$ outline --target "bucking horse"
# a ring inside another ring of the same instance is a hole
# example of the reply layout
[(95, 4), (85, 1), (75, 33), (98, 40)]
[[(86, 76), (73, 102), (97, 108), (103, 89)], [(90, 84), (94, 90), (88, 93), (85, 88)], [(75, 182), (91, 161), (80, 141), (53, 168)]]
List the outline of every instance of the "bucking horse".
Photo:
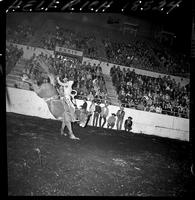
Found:
[[(38, 86), (37, 82), (31, 79), (27, 76), (23, 76), (22, 78), (22, 82), (23, 81), (30, 84), (34, 92), (47, 103), (47, 105), (52, 115), (57, 119), (62, 121), (61, 131), (61, 135), (68, 135), (65, 133), (64, 132), (64, 128), (67, 127), (68, 129), (68, 133), (70, 139), (74, 139), (78, 140), (80, 139), (73, 134), (72, 125), (72, 119), (71, 115), (69, 111), (69, 106), (64, 100), (59, 98), (57, 90), (52, 82), (55, 78), (53, 74), (49, 73), (48, 74), (48, 75), (50, 79), (50, 83), (43, 83), (39, 85)], [(42, 65), (45, 64), (41, 62), (40, 64)]]

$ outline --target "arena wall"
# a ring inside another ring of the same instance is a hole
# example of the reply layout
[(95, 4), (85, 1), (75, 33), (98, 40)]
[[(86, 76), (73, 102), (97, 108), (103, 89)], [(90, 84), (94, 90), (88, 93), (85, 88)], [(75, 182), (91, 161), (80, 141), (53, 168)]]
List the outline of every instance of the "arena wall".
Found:
[[(186, 141), (189, 141), (189, 119), (180, 118), (171, 116), (154, 113), (147, 112), (135, 110), (133, 109), (125, 108), (125, 116), (124, 120), (130, 116), (133, 118), (132, 132), (139, 134), (155, 135), (157, 136), (164, 137)], [(55, 119), (50, 112), (47, 106), (47, 104), (32, 91), (23, 90), (21, 89), (11, 88), (7, 87), (11, 102), (11, 106), (6, 102), (6, 111), (20, 114), (39, 117), (49, 119)], [(109, 105), (109, 117), (112, 113), (116, 113), (119, 108), (115, 106)], [(81, 100), (77, 100), (78, 108), (84, 102)], [(121, 129), (124, 130), (124, 121)], [(89, 124), (90, 126), (92, 123), (92, 119)], [(90, 106), (90, 102), (88, 102), (88, 107)], [(116, 124), (114, 128), (116, 130)]]
[(45, 56), (46, 55), (54, 57), (54, 51), (49, 50), (41, 48), (28, 46), (14, 43), (11, 43), (6, 41), (6, 45), (10, 45), (11, 44), (19, 49), (23, 49), (24, 55), (23, 53), (23, 58), (26, 59), (30, 59), (33, 55), (34, 53), (36, 56), (41, 54), (42, 52)]

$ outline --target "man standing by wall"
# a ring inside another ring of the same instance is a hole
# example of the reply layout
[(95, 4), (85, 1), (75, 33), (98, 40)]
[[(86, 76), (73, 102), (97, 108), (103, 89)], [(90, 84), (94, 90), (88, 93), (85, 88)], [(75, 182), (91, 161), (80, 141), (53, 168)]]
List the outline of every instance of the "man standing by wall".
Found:
[(97, 106), (96, 104), (94, 114), (93, 122), (93, 126), (97, 126), (98, 122), (99, 116), (101, 112), (100, 102), (97, 102)]
[(116, 119), (116, 114), (112, 113), (112, 115), (108, 118), (107, 123), (107, 128), (111, 128), (112, 129), (114, 127)]
[(126, 131), (130, 132), (132, 129), (132, 117), (127, 117), (129, 118), (125, 120), (125, 124), (124, 125), (125, 131)]
[(124, 107), (121, 106), (119, 110), (118, 110), (116, 114), (117, 118), (116, 127), (117, 125), (117, 130), (121, 130), (122, 125), (124, 118), (125, 112), (124, 111)]
[(84, 100), (84, 102), (82, 106), (81, 105), (81, 109), (86, 113), (87, 109), (87, 105), (86, 98), (84, 98), (83, 102)]
[(95, 110), (95, 105), (96, 107), (95, 102), (94, 100), (93, 100), (89, 108), (88, 117), (86, 123), (84, 127), (86, 127), (87, 126), (89, 121), (93, 114)]
[(81, 105), (80, 116), (80, 125), (81, 127), (85, 127), (88, 117), (87, 109), (87, 105), (86, 98), (84, 98), (84, 102), (82, 106)]
[[(106, 119), (109, 113), (108, 105), (106, 103), (105, 106), (101, 108), (101, 110), (99, 122), (99, 127), (104, 127), (105, 123), (106, 123)], [(104, 119), (102, 126), (101, 123), (103, 117), (103, 121)]]

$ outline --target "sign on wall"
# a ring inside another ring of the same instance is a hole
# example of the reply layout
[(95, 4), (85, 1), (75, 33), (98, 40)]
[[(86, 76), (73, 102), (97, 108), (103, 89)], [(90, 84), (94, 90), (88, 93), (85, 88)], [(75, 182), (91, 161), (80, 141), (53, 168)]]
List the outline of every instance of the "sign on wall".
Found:
[(59, 53), (72, 55), (77, 56), (83, 57), (81, 56), (83, 56), (83, 52), (81, 51), (74, 50), (62, 47), (60, 47), (56, 46), (55, 51)]

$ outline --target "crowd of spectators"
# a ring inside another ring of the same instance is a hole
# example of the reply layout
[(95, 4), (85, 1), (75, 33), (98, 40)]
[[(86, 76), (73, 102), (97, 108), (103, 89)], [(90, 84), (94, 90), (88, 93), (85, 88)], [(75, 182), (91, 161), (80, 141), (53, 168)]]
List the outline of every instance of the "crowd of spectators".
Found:
[(170, 76), (166, 76), (162, 77), (160, 76), (157, 78), (136, 74), (134, 70), (126, 69), (121, 70), (119, 66), (117, 67), (115, 66), (111, 68), (110, 73), (112, 77), (113, 84), (116, 88), (117, 94), (118, 92), (118, 97), (122, 104), (126, 107), (141, 110), (160, 113), (165, 114), (187, 118), (189, 118), (189, 86), (181, 87), (175, 80), (170, 78)]
[(55, 30), (49, 31), (48, 31), (40, 38), (39, 47), (46, 48), (44, 49), (54, 50), (56, 46), (58, 46), (76, 50), (83, 51), (84, 55), (90, 57), (90, 58), (94, 58), (98, 57), (98, 53), (97, 48), (95, 35), (90, 33), (87, 33), (77, 32), (73, 30), (66, 28), (64, 28), (60, 26), (56, 26)]
[(110, 41), (109, 39), (103, 39), (104, 46), (105, 48), (106, 54), (108, 61), (109, 62), (115, 64), (119, 64), (120, 62), (120, 65), (130, 66), (136, 58), (135, 57), (135, 52), (132, 46), (131, 47), (127, 44), (122, 42), (122, 43)]
[[(112, 80), (121, 101), (125, 106), (142, 110), (166, 114), (182, 117), (189, 117), (189, 88), (180, 86), (175, 80), (167, 76), (155, 78), (136, 74), (135, 71), (127, 70), (122, 70), (118, 67), (113, 67), (111, 71)], [(102, 42), (105, 48), (101, 50), (106, 52), (106, 58), (108, 62), (116, 64), (158, 72), (174, 75), (184, 76), (189, 70), (189, 65), (186, 57), (173, 54), (166, 49), (146, 40), (136, 39), (126, 42), (114, 41), (109, 38), (104, 38)], [(75, 82), (72, 88), (78, 91), (78, 97), (82, 98), (87, 95), (88, 100), (99, 99), (104, 99), (108, 100), (105, 83), (100, 65), (81, 64), (80, 60), (73, 58), (58, 55), (53, 58), (42, 54), (39, 57), (48, 65), (50, 72), (62, 78), (65, 76), (69, 79), (73, 79)], [(98, 58), (98, 50), (95, 35), (90, 33), (77, 32), (73, 30), (57, 25), (54, 30), (40, 30), (44, 33), (37, 41), (37, 47), (53, 50), (58, 46), (83, 51), (85, 56), (92, 58)], [(22, 44), (30, 44), (30, 40), (35, 36), (35, 32), (30, 25), (17, 25), (15, 29), (7, 28), (6, 39), (10, 42)], [(47, 81), (47, 74), (36, 60), (35, 54), (27, 65), (25, 72), (33, 79), (39, 80), (37, 82)], [(6, 65), (13, 67), (24, 52), (12, 46), (6, 48)]]
[(127, 42), (112, 41), (108, 38), (103, 40), (103, 41), (108, 61), (114, 64), (122, 65), (136, 68), (140, 68), (146, 70), (178, 76), (185, 76), (189, 71), (189, 63), (186, 56), (181, 55), (175, 55), (168, 51), (164, 48), (160, 47), (153, 42), (145, 40), (137, 39)]
[(175, 54), (170, 50), (168, 48), (164, 47), (161, 45), (156, 45), (154, 43), (151, 47), (155, 53), (156, 56), (160, 64), (160, 68), (158, 69), (162, 70), (160, 71), (166, 74), (171, 74), (176, 76), (187, 77), (189, 76), (190, 66), (188, 58), (183, 54)]
[(21, 44), (26, 44), (30, 45), (31, 41), (36, 41), (36, 47), (39, 47), (51, 50), (54, 50), (56, 46), (59, 46), (72, 49), (77, 50), (83, 51), (84, 55), (90, 58), (98, 59), (98, 58), (103, 56), (97, 52), (105, 51), (106, 57), (102, 59), (114, 64), (127, 66), (157, 72), (173, 75), (186, 77), (189, 72), (189, 63), (186, 56), (180, 55), (174, 55), (164, 47), (156, 43), (151, 40), (150, 41), (139, 38), (128, 41), (119, 41), (114, 40), (109, 37), (105, 37), (101, 40), (103, 44), (104, 49), (100, 50), (97, 44), (97, 37), (95, 33), (83, 32), (76, 32), (75, 30), (68, 28), (64, 28), (64, 26), (58, 24), (54, 29), (54, 27), (49, 29), (43, 30), (46, 25), (41, 29), (36, 31), (36, 33), (40, 32), (40, 34), (35, 34), (35, 30), (31, 26), (27, 24), (19, 24), (14, 29), (7, 27), (7, 31), (6, 36), (8, 41)]
[(98, 57), (98, 53), (95, 35), (91, 33), (75, 32), (77, 31), (67, 28), (65, 28), (59, 25), (58, 24), (54, 30), (46, 30), (42, 29), (36, 30), (36, 33), (40, 32), (40, 34), (35, 34), (35, 30), (29, 25), (25, 24), (18, 24), (16, 27), (12, 28), (8, 26), (6, 32), (6, 40), (10, 42), (15, 43), (26, 45), (31, 45), (31, 41), (34, 45), (33, 41), (35, 40), (36, 47), (44, 48), (50, 50), (54, 50), (56, 46), (59, 46), (72, 49), (77, 50), (83, 51), (84, 55), (89, 57), (92, 58), (96, 58)]
[(146, 70), (155, 70), (155, 66), (157, 66), (157, 64), (151, 53), (150, 49), (148, 49), (146, 44), (142, 41), (140, 40), (136, 40), (126, 43), (127, 42), (112, 41), (109, 39), (104, 39), (103, 41), (105, 48), (107, 56), (109, 62), (116, 64), (118, 64), (131, 67), (137, 67), (142, 68)]
[(26, 45), (28, 44), (34, 35), (35, 31), (30, 25), (24, 24), (19, 24), (14, 28), (10, 28), (9, 25), (6, 29), (6, 40), (10, 42), (15, 43)]
[[(43, 68), (37, 60), (39, 57), (46, 63), (48, 67), (48, 71), (53, 74), (57, 77), (58, 75), (62, 80), (65, 76), (70, 80), (74, 80), (73, 89), (77, 91), (77, 98), (83, 99), (87, 97), (88, 100), (92, 101), (92, 100), (104, 102), (106, 99), (108, 102), (107, 92), (104, 79), (100, 65), (95, 65), (91, 66), (89, 62), (87, 65), (85, 61), (83, 64), (76, 58), (73, 58), (65, 56), (57, 55), (53, 57), (41, 54), (38, 56), (34, 55), (31, 59), (27, 64), (26, 68), (24, 71), (31, 79), (35, 80), (39, 83), (41, 83), (48, 80), (48, 73)], [(59, 87), (59, 85), (56, 86)]]

